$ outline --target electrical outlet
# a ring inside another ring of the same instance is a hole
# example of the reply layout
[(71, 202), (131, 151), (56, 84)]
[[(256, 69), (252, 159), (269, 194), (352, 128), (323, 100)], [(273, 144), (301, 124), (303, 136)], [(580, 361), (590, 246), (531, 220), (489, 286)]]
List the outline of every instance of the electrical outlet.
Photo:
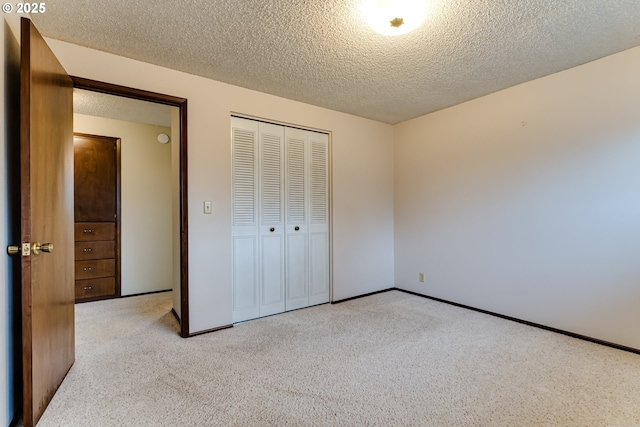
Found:
[(425, 279), (424, 274), (425, 273), (421, 272), (419, 274), (419, 281), (423, 283), (425, 282)]

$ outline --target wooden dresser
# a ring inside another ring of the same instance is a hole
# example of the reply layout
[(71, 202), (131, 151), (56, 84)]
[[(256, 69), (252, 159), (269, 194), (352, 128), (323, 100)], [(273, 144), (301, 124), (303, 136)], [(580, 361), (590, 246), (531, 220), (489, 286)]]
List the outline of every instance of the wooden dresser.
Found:
[(75, 297), (77, 302), (111, 298), (120, 296), (119, 251), (119, 139), (115, 138), (80, 134), (74, 134), (75, 216)]

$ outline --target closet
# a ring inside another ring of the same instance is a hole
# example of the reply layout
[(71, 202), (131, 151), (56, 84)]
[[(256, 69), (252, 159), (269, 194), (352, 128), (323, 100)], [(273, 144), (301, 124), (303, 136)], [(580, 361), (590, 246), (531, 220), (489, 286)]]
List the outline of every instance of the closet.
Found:
[(74, 206), (75, 228), (75, 294), (76, 302), (112, 298), (120, 295), (120, 245), (119, 241), (120, 183), (120, 140), (116, 138), (74, 133)]
[(231, 117), (232, 163), (233, 321), (237, 322), (329, 302), (329, 139), (327, 134), (240, 118)]

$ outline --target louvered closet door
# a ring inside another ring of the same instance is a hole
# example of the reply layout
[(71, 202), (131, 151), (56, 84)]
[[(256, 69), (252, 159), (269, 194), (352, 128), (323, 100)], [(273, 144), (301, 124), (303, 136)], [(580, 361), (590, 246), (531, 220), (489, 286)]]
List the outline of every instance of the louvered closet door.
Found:
[(232, 118), (232, 148), (233, 262), (233, 321), (238, 322), (329, 301), (329, 202), (328, 135), (244, 119)]
[(310, 132), (309, 139), (310, 170), (309, 168), (310, 194), (309, 256), (309, 305), (314, 305), (329, 302), (329, 201), (328, 138), (327, 134)]
[(283, 152), (284, 130), (282, 126), (260, 123), (259, 128), (260, 139), (259, 150), (259, 212), (260, 224), (259, 235), (260, 277), (259, 281), (260, 317), (283, 312), (285, 309), (284, 286), (285, 281), (284, 274), (285, 255), (284, 232), (284, 157)]
[(239, 322), (260, 316), (258, 277), (259, 272), (258, 259), (258, 180), (257, 175), (259, 126), (258, 122), (231, 118), (232, 160), (232, 246), (233, 268), (233, 322)]
[(308, 215), (309, 194), (308, 169), (308, 132), (291, 128), (286, 128), (285, 133), (286, 165), (285, 185), (286, 197), (286, 224), (285, 228), (286, 238), (286, 307), (287, 311), (309, 306), (309, 276)]

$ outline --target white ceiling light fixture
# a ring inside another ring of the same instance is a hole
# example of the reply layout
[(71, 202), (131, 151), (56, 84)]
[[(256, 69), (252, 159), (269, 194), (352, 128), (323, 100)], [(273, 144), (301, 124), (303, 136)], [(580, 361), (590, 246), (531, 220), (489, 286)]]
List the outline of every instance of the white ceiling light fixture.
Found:
[(426, 18), (428, 5), (426, 0), (363, 0), (362, 6), (364, 14), (368, 23), (373, 30), (381, 34), (391, 36), (405, 34), (415, 29), (421, 25)]
[(170, 138), (167, 134), (163, 133), (159, 133), (157, 137), (158, 142), (162, 143), (160, 144), (165, 144), (169, 143), (170, 139)]

